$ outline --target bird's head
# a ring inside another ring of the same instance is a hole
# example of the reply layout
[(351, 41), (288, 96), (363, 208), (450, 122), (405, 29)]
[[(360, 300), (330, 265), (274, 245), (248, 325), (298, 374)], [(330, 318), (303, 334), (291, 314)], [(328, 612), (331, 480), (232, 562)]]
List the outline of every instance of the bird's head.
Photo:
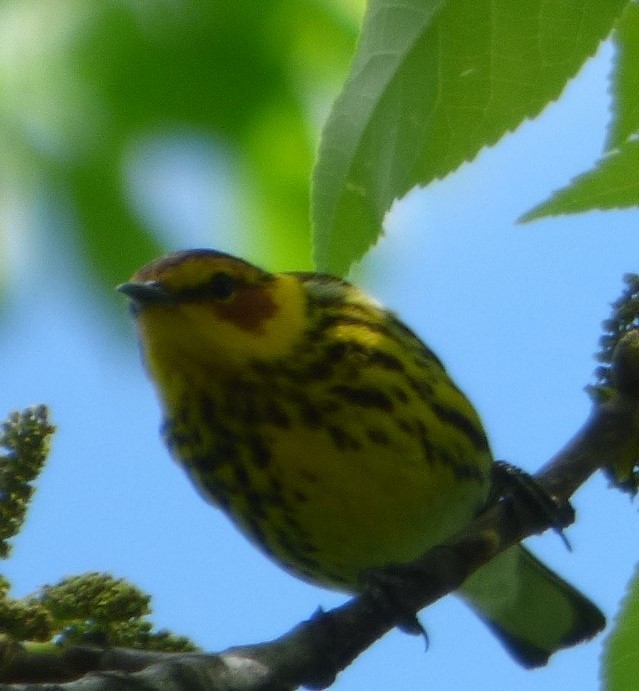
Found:
[(203, 249), (178, 252), (152, 262), (136, 272), (129, 281), (118, 287), (131, 301), (145, 357), (150, 368), (157, 375), (162, 373), (157, 369), (197, 366), (212, 367), (219, 371), (226, 369), (232, 372), (253, 360), (267, 360), (286, 355), (303, 330), (306, 306), (303, 286), (292, 275), (268, 273), (245, 261), (214, 250)]

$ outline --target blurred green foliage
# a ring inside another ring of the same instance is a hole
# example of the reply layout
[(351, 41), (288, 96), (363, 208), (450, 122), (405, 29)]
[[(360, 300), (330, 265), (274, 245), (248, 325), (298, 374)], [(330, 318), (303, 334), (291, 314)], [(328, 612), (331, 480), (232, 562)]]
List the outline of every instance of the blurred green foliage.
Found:
[(322, 115), (344, 76), (353, 48), (362, 1), (308, 0), (235, 0), (231, 2), (148, 0), (3, 0), (0, 4), (0, 216), (0, 253), (8, 253), (7, 222), (23, 211), (47, 233), (65, 233), (79, 250), (92, 277), (107, 290), (142, 264), (162, 252), (162, 242), (140, 210), (126, 177), (127, 167), (140, 142), (163, 139), (177, 133), (213, 143), (224, 155), (223, 159), (238, 187), (219, 201), (244, 239), (247, 256), (267, 260), (271, 268), (310, 268), (309, 178)]

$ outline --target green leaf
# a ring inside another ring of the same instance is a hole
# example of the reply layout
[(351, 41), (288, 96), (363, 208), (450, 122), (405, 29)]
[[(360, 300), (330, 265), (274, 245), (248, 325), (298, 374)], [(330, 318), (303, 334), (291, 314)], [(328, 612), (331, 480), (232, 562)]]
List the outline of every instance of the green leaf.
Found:
[(508, 0), (370, 0), (361, 37), (346, 86), (335, 105), (324, 131), (314, 175), (312, 207), (316, 261), (320, 269), (341, 274), (379, 238), (383, 218), (394, 200), (413, 188), (448, 174), (526, 119), (535, 116), (551, 101), (557, 98), (566, 84), (607, 35), (628, 0), (531, 0), (523, 4)]
[(554, 193), (551, 198), (529, 211), (518, 220), (521, 222), (526, 222), (547, 216), (581, 212), (596, 209), (626, 208), (636, 206), (639, 201), (639, 141), (633, 140), (625, 143), (618, 149), (601, 159), (593, 170), (579, 176), (567, 187)]
[(550, 197), (527, 212), (518, 221), (525, 222), (549, 216), (606, 209), (635, 207), (639, 202), (639, 151), (636, 136), (639, 131), (639, 91), (637, 87), (639, 80), (639, 5), (633, 1), (627, 6), (618, 23), (614, 36), (617, 49), (617, 55), (611, 79), (611, 89), (613, 96), (612, 112), (613, 116), (609, 129), (606, 153), (591, 170), (578, 176), (567, 186), (554, 192)]
[(628, 587), (627, 593), (615, 618), (614, 627), (605, 642), (602, 661), (602, 688), (606, 691), (631, 691), (636, 688), (639, 675), (639, 570), (637, 570)]
[(611, 76), (611, 89), (613, 97), (613, 119), (610, 126), (607, 147), (607, 151), (620, 146), (630, 137), (639, 131), (639, 90), (637, 86), (639, 82), (639, 4), (633, 2), (628, 5), (617, 26), (615, 33), (615, 41), (617, 52), (614, 70)]

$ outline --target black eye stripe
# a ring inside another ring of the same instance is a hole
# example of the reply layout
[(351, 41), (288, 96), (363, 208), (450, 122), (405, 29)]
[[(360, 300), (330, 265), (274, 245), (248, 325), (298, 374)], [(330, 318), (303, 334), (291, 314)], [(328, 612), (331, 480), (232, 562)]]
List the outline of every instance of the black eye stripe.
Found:
[(236, 291), (238, 287), (238, 282), (232, 275), (222, 272), (217, 272), (212, 275), (208, 281), (197, 286), (182, 290), (177, 293), (178, 300), (194, 301), (210, 299), (223, 301), (229, 299)]
[(215, 273), (207, 283), (202, 288), (205, 293), (211, 297), (218, 299), (228, 299), (235, 291), (237, 287), (235, 279), (228, 274), (222, 272), (218, 273)]

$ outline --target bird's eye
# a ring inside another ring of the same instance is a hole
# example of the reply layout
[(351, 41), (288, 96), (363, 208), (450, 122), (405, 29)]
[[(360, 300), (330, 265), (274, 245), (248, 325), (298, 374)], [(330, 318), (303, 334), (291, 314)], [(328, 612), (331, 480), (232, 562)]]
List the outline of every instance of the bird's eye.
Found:
[(218, 300), (228, 300), (233, 294), (237, 287), (236, 282), (233, 277), (226, 273), (220, 272), (212, 275), (206, 286), (206, 293), (211, 297)]

